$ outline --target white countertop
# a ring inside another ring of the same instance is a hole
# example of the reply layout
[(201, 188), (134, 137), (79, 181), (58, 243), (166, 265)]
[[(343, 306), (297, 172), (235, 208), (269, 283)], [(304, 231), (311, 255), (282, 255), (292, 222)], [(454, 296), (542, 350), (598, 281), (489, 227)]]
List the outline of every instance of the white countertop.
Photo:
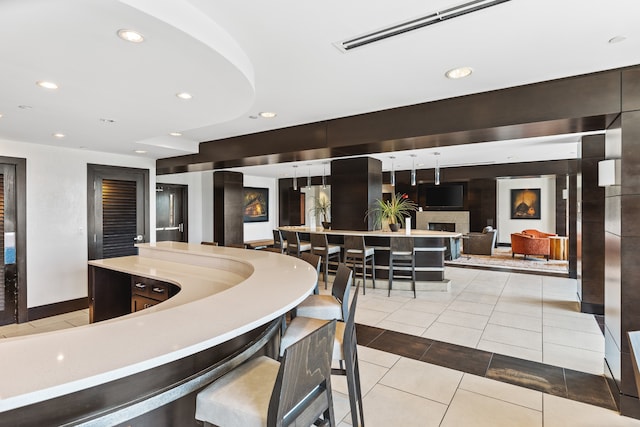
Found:
[(140, 255), (105, 260), (91, 261), (90, 264), (123, 272), (157, 279), (176, 284), (182, 289), (171, 299), (146, 310), (106, 321), (58, 331), (0, 340), (0, 359), (3, 369), (0, 384), (0, 412), (63, 395), (140, 372), (173, 361), (219, 344), (269, 322), (293, 308), (311, 293), (316, 281), (316, 271), (308, 263), (295, 258), (271, 252), (170, 242), (139, 245)]
[(349, 235), (383, 237), (429, 237), (436, 238), (441, 237), (452, 238), (461, 237), (462, 233), (441, 231), (411, 229), (409, 234), (406, 234), (406, 230), (403, 228), (396, 232), (392, 232), (389, 230), (382, 230), (366, 231), (348, 230), (326, 229), (319, 227), (315, 228), (300, 226), (284, 226), (279, 228), (280, 230), (287, 231), (287, 230), (308, 233), (314, 233), (334, 235)]

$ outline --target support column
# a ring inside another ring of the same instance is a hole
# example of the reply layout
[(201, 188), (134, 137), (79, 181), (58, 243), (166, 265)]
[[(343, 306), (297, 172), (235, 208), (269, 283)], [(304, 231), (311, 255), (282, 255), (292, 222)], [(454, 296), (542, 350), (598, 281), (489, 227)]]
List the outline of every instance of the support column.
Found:
[(216, 171), (213, 175), (214, 222), (213, 227), (213, 238), (219, 245), (224, 246), (235, 244), (243, 244), (244, 240), (243, 233), (244, 228), (243, 219), (243, 174), (238, 172), (226, 171)]
[(605, 358), (608, 368), (607, 374), (614, 396), (618, 402), (621, 414), (640, 419), (640, 405), (633, 372), (627, 331), (640, 330), (640, 264), (639, 260), (640, 248), (640, 224), (638, 217), (640, 206), (640, 70), (625, 70), (622, 74), (622, 113), (607, 130), (605, 155), (607, 159), (619, 159), (620, 184), (606, 187), (605, 194)]
[(598, 162), (604, 159), (605, 147), (605, 135), (592, 135), (583, 137), (581, 145), (581, 210), (578, 214), (579, 223), (578, 232), (578, 249), (579, 263), (578, 288), (582, 312), (600, 315), (604, 314), (604, 276), (605, 262), (602, 252), (605, 242), (604, 236), (605, 224), (605, 205), (604, 201), (605, 193), (604, 188), (598, 186)]
[(331, 214), (332, 229), (341, 230), (350, 230), (369, 231), (374, 230), (372, 217), (365, 219), (366, 211), (372, 206), (376, 199), (382, 198), (382, 164), (380, 160), (366, 157), (332, 160), (331, 165)]

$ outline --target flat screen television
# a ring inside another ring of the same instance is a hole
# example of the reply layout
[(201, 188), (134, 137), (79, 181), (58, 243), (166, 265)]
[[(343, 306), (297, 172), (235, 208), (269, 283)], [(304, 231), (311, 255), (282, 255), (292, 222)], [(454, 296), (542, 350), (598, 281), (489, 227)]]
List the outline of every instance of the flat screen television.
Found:
[(427, 208), (464, 208), (464, 184), (444, 184), (437, 186), (435, 185), (426, 187), (425, 198), (425, 204)]

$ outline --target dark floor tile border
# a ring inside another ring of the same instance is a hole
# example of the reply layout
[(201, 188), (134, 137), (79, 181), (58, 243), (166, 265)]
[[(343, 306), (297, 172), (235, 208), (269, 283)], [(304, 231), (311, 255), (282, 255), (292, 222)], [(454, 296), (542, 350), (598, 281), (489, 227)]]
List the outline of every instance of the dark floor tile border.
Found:
[(550, 365), (448, 343), (360, 324), (356, 324), (356, 332), (358, 344), (367, 347), (388, 352), (412, 359), (500, 381), (612, 410), (618, 410), (615, 401), (605, 377)]
[(445, 266), (458, 268), (462, 268), (493, 271), (524, 274), (529, 274), (541, 276), (560, 277), (567, 278), (569, 277), (569, 273), (550, 271), (532, 270), (524, 267), (520, 268), (516, 267), (485, 265), (479, 265), (475, 264), (473, 265), (457, 264), (452, 262), (445, 261)]

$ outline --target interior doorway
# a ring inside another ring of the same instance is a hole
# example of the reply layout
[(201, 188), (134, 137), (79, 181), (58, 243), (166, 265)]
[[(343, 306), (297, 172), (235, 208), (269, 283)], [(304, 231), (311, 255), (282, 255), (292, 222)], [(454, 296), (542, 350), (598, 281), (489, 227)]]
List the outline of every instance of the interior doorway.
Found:
[(88, 260), (118, 257), (138, 254), (135, 244), (148, 241), (150, 235), (149, 216), (148, 208), (149, 204), (149, 170), (89, 164), (87, 173), (88, 187), (87, 198), (88, 210)]
[(0, 325), (28, 321), (28, 315), (26, 301), (26, 234), (25, 230), (26, 214), (26, 159), (19, 159), (0, 157), (0, 248), (2, 252), (0, 259)]
[(157, 183), (156, 188), (156, 241), (165, 241), (188, 242), (188, 186), (186, 185)]

